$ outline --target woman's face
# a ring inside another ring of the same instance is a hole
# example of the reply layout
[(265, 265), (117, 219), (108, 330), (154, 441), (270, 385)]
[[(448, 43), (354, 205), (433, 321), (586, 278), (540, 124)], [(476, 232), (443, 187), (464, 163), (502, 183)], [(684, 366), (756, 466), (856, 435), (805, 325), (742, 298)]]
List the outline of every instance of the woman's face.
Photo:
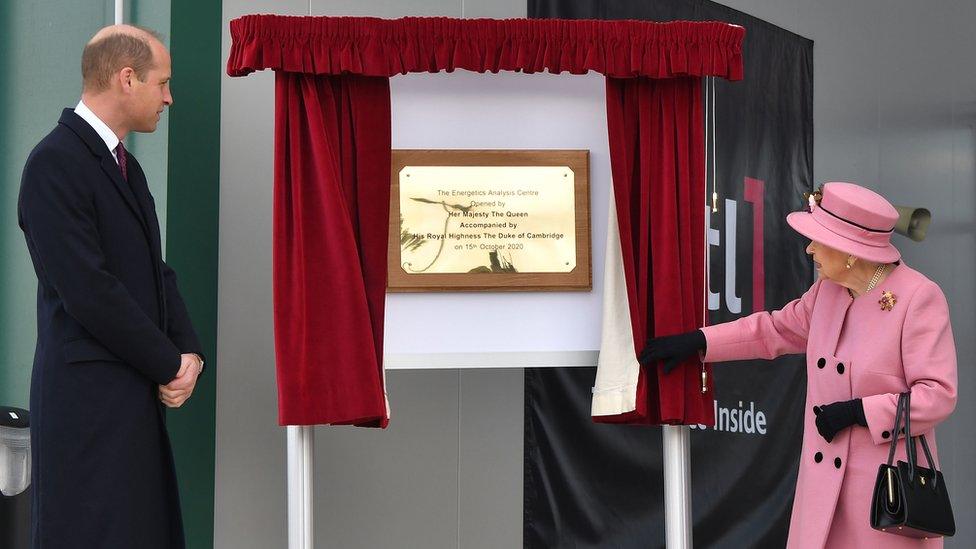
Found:
[(849, 256), (848, 254), (837, 250), (812, 240), (806, 249), (806, 253), (811, 255), (816, 267), (819, 277), (829, 280), (838, 281), (845, 277), (848, 270), (846, 266)]

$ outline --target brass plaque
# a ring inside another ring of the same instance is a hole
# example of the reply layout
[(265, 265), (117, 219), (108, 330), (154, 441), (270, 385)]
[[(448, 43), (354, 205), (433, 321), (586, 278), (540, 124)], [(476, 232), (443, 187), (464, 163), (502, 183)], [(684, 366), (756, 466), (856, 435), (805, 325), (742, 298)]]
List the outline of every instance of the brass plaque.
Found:
[(390, 248), (388, 285), (391, 291), (507, 290), (587, 290), (591, 288), (588, 195), (588, 151), (393, 151)]

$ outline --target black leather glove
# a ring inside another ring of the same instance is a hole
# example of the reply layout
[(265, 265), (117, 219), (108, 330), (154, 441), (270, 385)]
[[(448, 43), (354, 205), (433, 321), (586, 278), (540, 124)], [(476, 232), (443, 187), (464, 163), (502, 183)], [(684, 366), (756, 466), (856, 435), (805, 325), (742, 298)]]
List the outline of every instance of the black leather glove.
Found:
[(706, 349), (706, 339), (703, 332), (698, 330), (686, 333), (655, 338), (649, 338), (639, 356), (639, 363), (646, 365), (654, 361), (662, 361), (664, 372), (669, 373), (676, 367), (679, 362), (701, 351)]
[(821, 406), (814, 406), (814, 412), (816, 416), (816, 424), (818, 432), (827, 442), (831, 442), (834, 437), (841, 431), (855, 424), (867, 427), (862, 401), (859, 397), (853, 400), (836, 402)]

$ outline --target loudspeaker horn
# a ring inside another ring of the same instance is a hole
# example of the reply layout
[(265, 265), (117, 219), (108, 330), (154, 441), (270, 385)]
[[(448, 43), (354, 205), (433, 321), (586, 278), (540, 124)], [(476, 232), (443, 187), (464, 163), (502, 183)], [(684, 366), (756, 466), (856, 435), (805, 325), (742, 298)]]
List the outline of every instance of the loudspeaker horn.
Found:
[(931, 214), (928, 209), (905, 206), (895, 206), (899, 213), (899, 217), (895, 226), (894, 231), (907, 237), (917, 242), (921, 242), (925, 239), (928, 227), (931, 221)]

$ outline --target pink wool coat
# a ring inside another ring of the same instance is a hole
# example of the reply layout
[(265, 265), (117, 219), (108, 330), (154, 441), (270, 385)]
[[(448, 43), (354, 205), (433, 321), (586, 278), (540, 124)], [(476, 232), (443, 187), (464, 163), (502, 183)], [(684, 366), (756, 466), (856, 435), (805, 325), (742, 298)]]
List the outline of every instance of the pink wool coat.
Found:
[[(871, 497), (879, 465), (886, 461), (899, 392), (912, 390), (911, 423), (913, 434), (925, 434), (938, 464), (933, 428), (953, 411), (957, 397), (956, 355), (946, 298), (936, 284), (902, 262), (874, 289), (853, 300), (845, 288), (830, 281), (819, 280), (801, 297), (775, 312), (761, 312), (724, 324), (703, 328), (707, 341), (706, 362), (769, 358), (806, 352), (807, 388), (803, 437), (798, 476), (787, 547), (799, 549), (883, 547), (889, 549), (943, 546), (941, 538), (921, 541), (872, 530), (869, 520)], [(856, 425), (839, 433), (829, 444), (817, 432), (813, 407), (861, 397), (868, 427)], [(878, 301), (887, 290), (897, 299), (891, 310), (884, 310)], [(904, 440), (898, 442), (896, 459), (906, 460)], [(917, 452), (924, 466), (924, 453)]]

